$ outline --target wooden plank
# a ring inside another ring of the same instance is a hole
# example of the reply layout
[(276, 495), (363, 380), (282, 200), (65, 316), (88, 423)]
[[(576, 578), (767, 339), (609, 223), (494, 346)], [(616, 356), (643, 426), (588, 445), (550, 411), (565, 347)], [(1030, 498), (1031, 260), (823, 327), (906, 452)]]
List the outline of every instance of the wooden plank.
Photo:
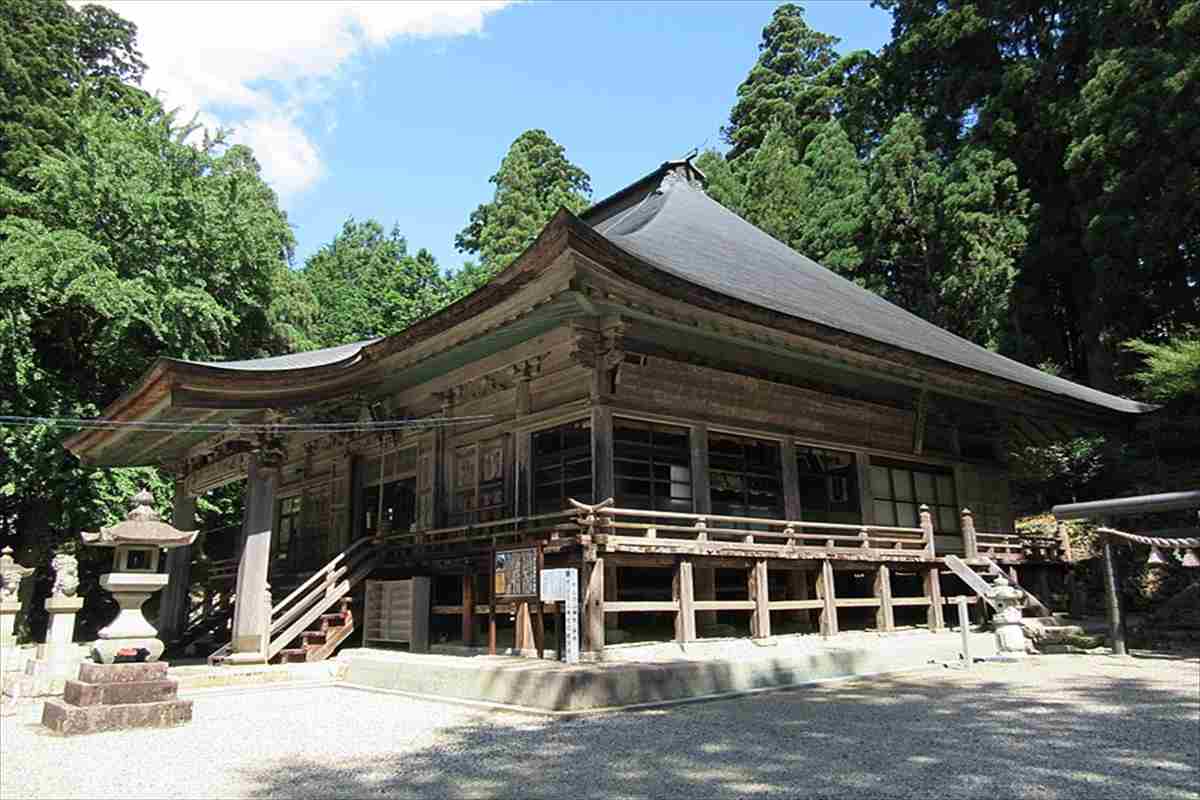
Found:
[(689, 642), (696, 639), (696, 617), (694, 603), (694, 572), (692, 562), (687, 559), (682, 559), (677, 566), (673, 580), (673, 593), (674, 601), (679, 606), (675, 624), (675, 637), (678, 642)]
[(758, 560), (750, 572), (749, 579), (749, 593), (755, 607), (751, 620), (751, 638), (770, 638), (771, 632), (769, 598), (768, 567), (766, 560)]
[(876, 617), (876, 624), (878, 631), (891, 632), (895, 627), (893, 605), (892, 599), (890, 570), (887, 565), (880, 565), (876, 570), (874, 586), (874, 593), (880, 604)]
[(834, 582), (834, 572), (830, 561), (826, 560), (822, 562), (821, 570), (816, 582), (817, 597), (823, 601), (823, 606), (820, 616), (820, 631), (823, 636), (832, 636), (838, 634), (838, 624), (836, 608), (836, 594)]
[(893, 597), (892, 604), (894, 607), (903, 606), (926, 606), (930, 605), (930, 600), (926, 597)]
[(924, 581), (925, 595), (930, 604), (927, 613), (927, 624), (930, 630), (939, 631), (944, 630), (944, 613), (941, 594), (939, 569), (935, 566), (924, 571)]
[(855, 608), (859, 607), (870, 608), (880, 607), (880, 602), (879, 598), (872, 597), (870, 598), (840, 598), (835, 600), (835, 606), (839, 608)]
[(727, 610), (750, 611), (755, 610), (756, 606), (755, 601), (747, 600), (703, 601), (697, 600), (695, 604), (696, 611), (718, 611)]
[(679, 610), (679, 604), (674, 601), (606, 601), (603, 606), (606, 613), (627, 612), (659, 612), (664, 611), (675, 612)]
[(582, 599), (583, 609), (582, 630), (583, 650), (589, 652), (601, 652), (605, 645), (604, 608), (604, 576), (605, 568), (604, 559), (598, 557), (596, 560), (583, 562), (584, 595)]
[[(604, 579), (604, 593), (606, 606), (609, 602), (618, 602), (620, 598), (620, 593), (618, 566), (614, 561), (606, 559), (604, 563), (605, 574)], [(605, 614), (605, 628), (619, 628), (619, 618), (616, 612)]]
[(818, 599), (810, 599), (808, 600), (798, 600), (770, 601), (769, 606), (770, 610), (783, 611), (801, 611), (818, 610), (824, 608), (824, 600)]
[(802, 511), (799, 490), (798, 469), (795, 446), (793, 441), (787, 439), (781, 444), (782, 476), (784, 494), (785, 518), (789, 520), (802, 520)]

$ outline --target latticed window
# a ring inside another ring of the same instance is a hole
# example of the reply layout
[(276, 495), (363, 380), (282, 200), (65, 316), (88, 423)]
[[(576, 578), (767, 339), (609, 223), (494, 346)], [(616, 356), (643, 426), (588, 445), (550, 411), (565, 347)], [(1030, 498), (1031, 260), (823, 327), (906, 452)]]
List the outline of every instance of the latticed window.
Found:
[(549, 513), (562, 510), (568, 505), (567, 500), (574, 499), (584, 502), (593, 502), (591, 420), (581, 420), (534, 433), (531, 437), (533, 469), (533, 501), (534, 513)]
[(876, 524), (915, 527), (920, 525), (918, 510), (921, 503), (929, 506), (933, 516), (934, 529), (940, 533), (956, 533), (959, 529), (953, 475), (948, 471), (941, 471), (933, 467), (900, 464), (874, 463), (870, 469)]
[(277, 534), (274, 539), (276, 561), (286, 563), (294, 543), (299, 539), (302, 515), (302, 495), (297, 495), (281, 499), (278, 504), (278, 513)]
[(852, 524), (862, 522), (862, 517), (855, 457), (853, 453), (812, 447), (796, 446), (798, 492), (802, 519), (807, 521)]
[(616, 485), (616, 504), (622, 507), (684, 512), (693, 511), (692, 480), (690, 458), (690, 431), (686, 428), (620, 418), (614, 419), (614, 477)]
[(709, 470), (711, 505), (714, 514), (780, 519), (784, 517), (784, 498), (782, 490), (781, 448), (778, 442), (709, 432)]

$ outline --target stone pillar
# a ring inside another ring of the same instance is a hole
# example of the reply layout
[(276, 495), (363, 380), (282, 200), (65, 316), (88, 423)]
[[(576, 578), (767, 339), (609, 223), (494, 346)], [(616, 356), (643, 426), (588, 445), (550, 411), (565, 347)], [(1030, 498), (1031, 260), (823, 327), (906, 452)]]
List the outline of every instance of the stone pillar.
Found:
[[(158, 623), (159, 637), (169, 645), (177, 640), (185, 631), (190, 603), (190, 569), (194, 547), (190, 545), (169, 549), (166, 555), (166, 570), (169, 580), (161, 598)], [(179, 530), (190, 531), (195, 529), (195, 499), (187, 494), (183, 480), (177, 480), (174, 485), (172, 525)]]
[(242, 551), (240, 557), (236, 585), (236, 593), (229, 663), (260, 663), (265, 661), (269, 638), (268, 609), (264, 613), (275, 506), (275, 493), (278, 475), (274, 468), (262, 465), (259, 459), (251, 459), (248, 469)]

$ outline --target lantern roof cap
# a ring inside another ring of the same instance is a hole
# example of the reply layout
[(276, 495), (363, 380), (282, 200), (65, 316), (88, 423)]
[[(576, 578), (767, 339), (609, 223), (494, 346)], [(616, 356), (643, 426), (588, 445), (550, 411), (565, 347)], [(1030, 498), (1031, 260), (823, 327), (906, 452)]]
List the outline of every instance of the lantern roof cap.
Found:
[(144, 487), (131, 498), (130, 509), (125, 519), (113, 526), (104, 527), (98, 532), (81, 532), (83, 543), (94, 546), (113, 547), (124, 545), (150, 545), (165, 548), (185, 546), (192, 544), (197, 536), (197, 531), (181, 531), (163, 521), (153, 507), (154, 496)]

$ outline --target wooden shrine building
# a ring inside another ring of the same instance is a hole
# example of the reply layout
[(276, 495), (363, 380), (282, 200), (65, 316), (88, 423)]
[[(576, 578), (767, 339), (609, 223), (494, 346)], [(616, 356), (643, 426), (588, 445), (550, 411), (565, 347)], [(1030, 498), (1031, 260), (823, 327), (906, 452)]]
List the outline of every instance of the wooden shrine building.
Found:
[[(1089, 431), (1125, 428), (1151, 407), (1072, 383), (1002, 357), (934, 326), (798, 254), (708, 198), (691, 163), (675, 160), (576, 216), (562, 209), (521, 257), (473, 294), (393, 336), (311, 352), (249, 361), (200, 363), (163, 358), (104, 414), (115, 420), (289, 424), (338, 420), (427, 419), (431, 426), (381, 433), (289, 433), (285, 427), (258, 434), (122, 429), (79, 433), (65, 445), (88, 465), (156, 465), (176, 475), (175, 526), (191, 529), (194, 497), (228, 482), (247, 480), (244, 528), (207, 537), (206, 553), (172, 551), (173, 586), (226, 580), (228, 658), (260, 662), (286, 649), (313, 622), (370, 576), (431, 576), (433, 634), (475, 643), (489, 600), (492, 547), (539, 542), (546, 565), (580, 568), (584, 651), (599, 650), (607, 637), (693, 638), (732, 631), (763, 637), (776, 631), (943, 625), (943, 555), (1034, 564), (1053, 560), (1057, 542), (1023, 543), (1013, 532), (1006, 454), (1011, 443), (1042, 443)], [(164, 599), (164, 638), (178, 639), (200, 614), (181, 588)], [(515, 645), (529, 648), (528, 607), (498, 609), (516, 613)], [(432, 420), (472, 417), (470, 423), (432, 426)]]

